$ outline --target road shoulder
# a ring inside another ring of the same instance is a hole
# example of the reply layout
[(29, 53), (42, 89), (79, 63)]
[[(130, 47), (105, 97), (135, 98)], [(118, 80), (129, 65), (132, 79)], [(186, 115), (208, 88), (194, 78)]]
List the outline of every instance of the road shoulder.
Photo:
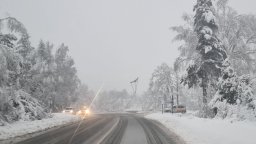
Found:
[(41, 120), (29, 121), (24, 121), (18, 122), (4, 126), (0, 127), (0, 143), (3, 144), (10, 144), (19, 142), (36, 136), (41, 135), (50, 131), (52, 131), (61, 127), (63, 127), (71, 125), (77, 123), (80, 119), (79, 117), (72, 115), (67, 115), (59, 113), (57, 114), (53, 114), (53, 116), (54, 117)]

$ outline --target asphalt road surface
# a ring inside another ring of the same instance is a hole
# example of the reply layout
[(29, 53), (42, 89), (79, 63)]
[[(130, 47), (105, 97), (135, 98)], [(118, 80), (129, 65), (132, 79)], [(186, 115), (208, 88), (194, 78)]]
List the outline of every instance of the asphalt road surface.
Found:
[(154, 121), (143, 118), (142, 116), (130, 114), (101, 114), (97, 115), (94, 115), (86, 118), (81, 122), (68, 125), (62, 127), (49, 130), (46, 132), (41, 134), (19, 142), (16, 144), (184, 144), (184, 142), (178, 138), (175, 134), (169, 131), (165, 128), (159, 123)]

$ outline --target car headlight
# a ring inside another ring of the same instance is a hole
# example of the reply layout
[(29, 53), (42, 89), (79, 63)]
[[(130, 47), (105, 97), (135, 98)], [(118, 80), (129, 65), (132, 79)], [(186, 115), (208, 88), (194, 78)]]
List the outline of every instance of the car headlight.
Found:
[(65, 113), (64, 109), (62, 112), (63, 113)]
[(70, 113), (73, 113), (73, 110), (71, 110)]

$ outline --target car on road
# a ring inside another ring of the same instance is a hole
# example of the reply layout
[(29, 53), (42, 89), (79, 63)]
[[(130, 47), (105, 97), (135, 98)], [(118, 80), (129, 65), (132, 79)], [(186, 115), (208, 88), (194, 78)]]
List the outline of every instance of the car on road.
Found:
[(173, 106), (173, 112), (176, 113), (186, 113), (186, 107), (182, 105), (177, 105), (179, 106)]
[(164, 110), (164, 112), (172, 112), (171, 109), (171, 107), (165, 107)]
[[(186, 107), (183, 105), (177, 105), (179, 106), (176, 105), (174, 106), (173, 107), (173, 113), (186, 113)], [(165, 109), (164, 107), (164, 112), (172, 112), (172, 108), (170, 107), (166, 107)]]
[(70, 107), (66, 107), (62, 112), (62, 113), (73, 114), (74, 114), (74, 108)]
[(77, 111), (76, 115), (83, 116), (89, 115), (90, 111), (89, 112), (89, 108), (88, 108), (85, 106), (83, 107), (79, 110)]

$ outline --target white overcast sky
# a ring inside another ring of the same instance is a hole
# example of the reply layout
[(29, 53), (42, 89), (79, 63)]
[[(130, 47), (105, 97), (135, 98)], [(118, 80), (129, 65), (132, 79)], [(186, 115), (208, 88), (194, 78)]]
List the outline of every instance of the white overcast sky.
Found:
[[(113, 89), (118, 90), (126, 89), (131, 92), (129, 82), (139, 76), (139, 85), (138, 89), (140, 94), (148, 88), (148, 84), (151, 74), (155, 68), (163, 62), (172, 65), (175, 59), (178, 55), (177, 44), (172, 43), (172, 39), (175, 35), (169, 28), (183, 23), (181, 17), (184, 12), (192, 13), (192, 9), (196, 0), (0, 0), (0, 18), (11, 16), (16, 18), (24, 24), (30, 35), (33, 46), (37, 46), (40, 39), (48, 40), (57, 46), (61, 44), (62, 42), (69, 46), (70, 51), (70, 55), (74, 58), (80, 79), (91, 88), (97, 90), (104, 82), (104, 89), (107, 90)], [(256, 13), (255, 0), (230, 0), (230, 5), (241, 13)]]

